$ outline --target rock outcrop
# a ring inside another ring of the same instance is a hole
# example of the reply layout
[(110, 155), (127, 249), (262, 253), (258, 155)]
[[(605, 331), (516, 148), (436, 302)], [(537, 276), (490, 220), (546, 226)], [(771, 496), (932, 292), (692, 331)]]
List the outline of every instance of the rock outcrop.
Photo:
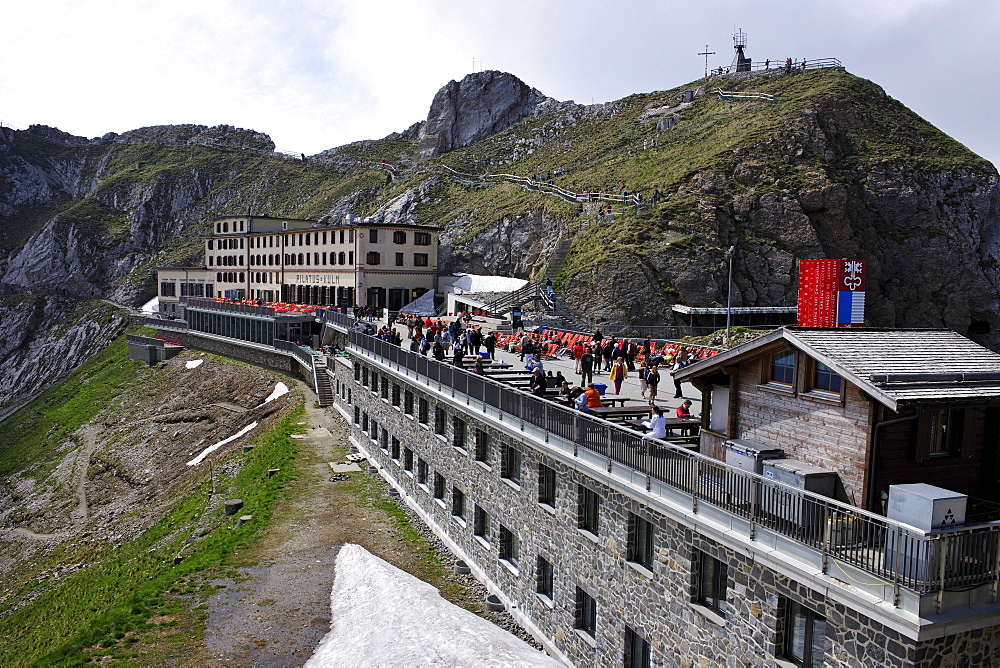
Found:
[(451, 81), (439, 90), (434, 97), (426, 121), (419, 133), (420, 144), (419, 155), (425, 159), (470, 145), (474, 142), (502, 131), (520, 119), (534, 112), (538, 106), (551, 100), (535, 89), (529, 87), (516, 77), (507, 73), (495, 71), (487, 71), (467, 75), (461, 82)]

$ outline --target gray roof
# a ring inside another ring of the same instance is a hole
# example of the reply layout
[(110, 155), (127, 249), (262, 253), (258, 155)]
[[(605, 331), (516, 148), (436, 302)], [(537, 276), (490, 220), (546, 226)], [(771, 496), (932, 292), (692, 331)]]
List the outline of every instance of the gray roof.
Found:
[(828, 366), (880, 402), (896, 411), (901, 404), (969, 401), (1000, 400), (1000, 355), (950, 330), (903, 330), (787, 327), (777, 330), (748, 343), (682, 370), (684, 377), (688, 379), (733, 363), (761, 348), (782, 340)]

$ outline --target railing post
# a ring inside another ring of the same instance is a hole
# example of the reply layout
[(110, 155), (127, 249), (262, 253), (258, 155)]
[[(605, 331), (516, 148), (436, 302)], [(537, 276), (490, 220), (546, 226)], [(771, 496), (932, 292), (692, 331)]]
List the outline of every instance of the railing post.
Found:
[(936, 610), (939, 615), (942, 612), (948, 552), (948, 547), (952, 537), (950, 536), (944, 536), (938, 540), (939, 545), (938, 556), (939, 561), (938, 574), (938, 589), (935, 599)]
[(894, 551), (895, 555), (893, 566), (894, 570), (893, 577), (893, 603), (894, 607), (899, 607), (900, 593), (900, 582), (902, 575), (900, 567), (900, 563), (902, 539), (902, 527), (896, 526), (896, 542)]

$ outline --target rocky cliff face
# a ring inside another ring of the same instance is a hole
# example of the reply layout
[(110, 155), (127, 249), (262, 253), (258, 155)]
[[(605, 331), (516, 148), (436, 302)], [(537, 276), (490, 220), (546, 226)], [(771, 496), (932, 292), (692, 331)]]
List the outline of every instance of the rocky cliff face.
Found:
[(119, 309), (101, 302), (55, 297), (0, 296), (0, 417), (71, 371), (122, 333), (128, 320)]
[(420, 155), (425, 159), (463, 147), (503, 130), (522, 118), (534, 112), (538, 106), (551, 100), (535, 89), (529, 87), (516, 77), (505, 72), (487, 71), (468, 75), (459, 82), (452, 81), (440, 89), (434, 97), (426, 121), (420, 132)]

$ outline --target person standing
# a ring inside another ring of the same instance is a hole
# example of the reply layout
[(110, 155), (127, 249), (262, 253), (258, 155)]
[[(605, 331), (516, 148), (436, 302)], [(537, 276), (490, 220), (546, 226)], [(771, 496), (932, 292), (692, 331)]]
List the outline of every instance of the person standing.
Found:
[(639, 350), (638, 346), (635, 342), (630, 340), (627, 344), (625, 350), (625, 354), (626, 366), (628, 371), (635, 371), (635, 360), (638, 354)]
[(610, 370), (609, 379), (613, 382), (615, 390), (615, 394), (620, 394), (622, 382), (628, 375), (625, 366), (623, 358), (619, 357), (615, 359)]
[(656, 398), (658, 385), (660, 381), (660, 376), (658, 366), (654, 364), (655, 365), (651, 366), (647, 375), (646, 381), (648, 388), (649, 404), (654, 405)]
[(588, 383), (593, 383), (593, 378), (594, 356), (588, 349), (581, 356), (579, 360), (579, 365), (581, 377), (580, 385), (584, 386)]
[(485, 347), (491, 361), (494, 359), (494, 355), (496, 344), (496, 337), (495, 332), (490, 332), (483, 340), (483, 346)]

